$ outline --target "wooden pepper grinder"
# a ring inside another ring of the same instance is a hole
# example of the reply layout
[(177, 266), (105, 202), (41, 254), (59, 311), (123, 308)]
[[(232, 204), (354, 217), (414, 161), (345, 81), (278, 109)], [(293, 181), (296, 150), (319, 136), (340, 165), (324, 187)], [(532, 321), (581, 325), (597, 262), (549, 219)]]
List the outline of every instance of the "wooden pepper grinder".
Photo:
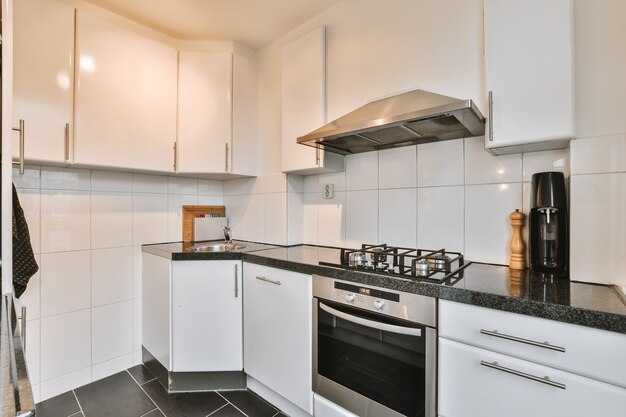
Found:
[(517, 270), (522, 270), (526, 268), (525, 259), (525, 244), (522, 235), (522, 229), (525, 218), (525, 214), (517, 209), (510, 214), (510, 221), (513, 233), (512, 234), (512, 238), (510, 244), (510, 253), (509, 268)]

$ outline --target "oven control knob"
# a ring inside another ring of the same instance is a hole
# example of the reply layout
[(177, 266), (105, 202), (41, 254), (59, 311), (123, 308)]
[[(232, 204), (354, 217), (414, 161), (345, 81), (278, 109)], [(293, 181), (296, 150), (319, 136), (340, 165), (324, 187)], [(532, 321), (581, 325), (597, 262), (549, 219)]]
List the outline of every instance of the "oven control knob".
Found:
[(384, 301), (380, 300), (375, 300), (373, 303), (373, 307), (378, 310), (382, 310), (382, 309), (384, 305)]
[(355, 295), (353, 294), (347, 294), (346, 296), (345, 294), (345, 298), (344, 296), (346, 302), (353, 302), (355, 299)]

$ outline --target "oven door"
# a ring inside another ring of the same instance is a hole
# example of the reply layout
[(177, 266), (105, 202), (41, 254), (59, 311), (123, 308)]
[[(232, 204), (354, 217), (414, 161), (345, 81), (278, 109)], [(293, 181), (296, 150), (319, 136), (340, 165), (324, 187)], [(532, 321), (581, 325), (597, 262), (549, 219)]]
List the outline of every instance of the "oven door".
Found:
[(313, 355), (313, 391), (362, 417), (406, 416), (411, 417), (435, 417), (436, 399), (436, 331), (428, 327), (338, 304), (331, 301), (314, 298)]

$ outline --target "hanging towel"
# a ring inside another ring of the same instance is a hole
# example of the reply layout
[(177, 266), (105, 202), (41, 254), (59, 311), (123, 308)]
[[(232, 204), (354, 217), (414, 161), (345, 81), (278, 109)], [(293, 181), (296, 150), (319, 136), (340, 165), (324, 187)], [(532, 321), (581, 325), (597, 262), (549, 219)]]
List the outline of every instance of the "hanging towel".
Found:
[(33, 275), (37, 272), (39, 268), (36, 262), (31, 244), (29, 231), (22, 207), (21, 207), (15, 187), (13, 186), (13, 204), (12, 208), (13, 212), (12, 230), (13, 240), (13, 286), (15, 296), (19, 298), (26, 289), (28, 282)]

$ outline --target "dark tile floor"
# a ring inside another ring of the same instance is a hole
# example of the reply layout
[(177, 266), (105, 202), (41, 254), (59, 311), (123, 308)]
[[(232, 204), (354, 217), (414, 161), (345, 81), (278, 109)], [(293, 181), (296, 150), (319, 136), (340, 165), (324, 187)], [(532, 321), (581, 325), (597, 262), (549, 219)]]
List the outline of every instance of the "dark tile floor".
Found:
[(36, 404), (36, 417), (209, 417), (287, 417), (283, 413), (249, 390), (241, 391), (215, 392), (180, 394), (167, 394), (165, 389), (142, 364), (134, 367)]

